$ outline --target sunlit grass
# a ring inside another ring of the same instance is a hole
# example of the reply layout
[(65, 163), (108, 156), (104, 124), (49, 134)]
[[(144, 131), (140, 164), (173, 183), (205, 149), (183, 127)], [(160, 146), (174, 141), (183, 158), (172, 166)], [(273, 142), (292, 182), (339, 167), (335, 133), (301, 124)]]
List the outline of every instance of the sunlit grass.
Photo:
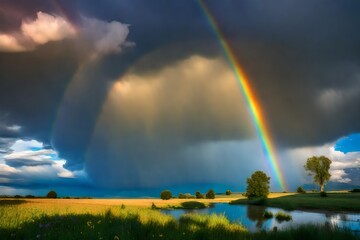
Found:
[(175, 239), (215, 239), (330, 239), (357, 239), (348, 231), (327, 226), (307, 226), (294, 229), (256, 233), (249, 233), (245, 227), (237, 223), (232, 223), (223, 215), (211, 215), (185, 214), (178, 220), (171, 216), (149, 208), (130, 207), (124, 205), (112, 206), (101, 204), (78, 204), (75, 200), (69, 201), (65, 200), (49, 201), (40, 199), (36, 201), (26, 201), (0, 202), (0, 239)]
[(321, 197), (319, 193), (315, 193), (297, 194), (289, 196), (283, 196), (275, 198), (267, 199), (263, 201), (256, 200), (250, 200), (242, 198), (234, 201), (230, 202), (230, 204), (259, 204), (267, 206), (282, 208), (288, 210), (293, 210), (297, 209), (301, 210), (314, 209), (320, 210), (339, 211), (349, 211), (360, 212), (360, 193), (350, 193), (328, 193), (326, 197)]

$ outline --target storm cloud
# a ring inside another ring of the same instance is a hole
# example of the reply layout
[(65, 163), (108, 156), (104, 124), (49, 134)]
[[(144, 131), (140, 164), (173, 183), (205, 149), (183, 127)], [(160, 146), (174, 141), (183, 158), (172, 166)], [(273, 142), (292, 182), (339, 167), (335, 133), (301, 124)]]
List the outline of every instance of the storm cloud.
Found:
[[(101, 186), (129, 188), (162, 186), (165, 182), (172, 184), (240, 181), (233, 169), (238, 169), (243, 177), (257, 168), (267, 170), (267, 164), (258, 141), (247, 107), (237, 85), (231, 68), (226, 61), (216, 36), (199, 4), (195, 1), (158, 3), (138, 0), (99, 3), (98, 1), (42, 2), (21, 0), (17, 1), (2, 1), (0, 11), (0, 114), (7, 117), (0, 120), (0, 157), (11, 153), (10, 145), (18, 139), (36, 139), (58, 153), (68, 171), (86, 170), (89, 178)], [(360, 132), (360, 60), (359, 3), (355, 1), (306, 1), (296, 2), (280, 1), (274, 2), (254, 1), (205, 1), (249, 79), (261, 107), (275, 144), (282, 157), (280, 163), (285, 166), (301, 166), (303, 160), (288, 151), (323, 146), (351, 133)], [(19, 157), (4, 163), (8, 168), (36, 164)], [(347, 181), (344, 168), (336, 168), (337, 181)], [(354, 156), (347, 155), (340, 158), (352, 163)], [(216, 166), (229, 174), (225, 176), (216, 173)], [(51, 28), (42, 24), (44, 19), (51, 24)], [(302, 179), (301, 173), (295, 174), (298, 180)]]

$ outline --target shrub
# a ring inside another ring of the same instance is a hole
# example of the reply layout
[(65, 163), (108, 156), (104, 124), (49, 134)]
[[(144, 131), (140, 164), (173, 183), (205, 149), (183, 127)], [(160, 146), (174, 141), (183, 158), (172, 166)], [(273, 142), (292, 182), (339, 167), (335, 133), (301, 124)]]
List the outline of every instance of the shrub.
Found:
[(231, 190), (226, 190), (226, 195), (231, 195), (232, 194)]
[(195, 201), (187, 201), (189, 202), (185, 202), (181, 203), (181, 207), (185, 209), (199, 209), (206, 208), (206, 205), (203, 203)]
[(179, 192), (178, 198), (181, 199), (186, 199), (187, 198), (186, 194), (180, 193)]
[(23, 196), (19, 195), (15, 195), (14, 198), (23, 198)]
[(281, 212), (281, 211), (277, 213), (275, 217), (278, 222), (287, 221), (288, 221), (292, 220), (292, 216), (290, 214), (283, 212)]
[(178, 197), (180, 199), (189, 199), (194, 198), (196, 197), (188, 193), (182, 194), (184, 193), (180, 193)]
[(206, 198), (209, 199), (214, 199), (215, 197), (215, 193), (213, 189), (210, 189), (206, 194)]
[(35, 196), (31, 195), (26, 195), (25, 198), (35, 198)]
[(297, 188), (297, 193), (303, 194), (307, 192), (302, 188), (304, 187), (300, 186)]
[(325, 191), (321, 191), (323, 192), (320, 192), (320, 196), (323, 197), (327, 197), (327, 193)]
[(270, 177), (267, 176), (264, 172), (260, 171), (257, 171), (252, 174), (250, 178), (247, 178), (247, 185), (246, 194), (248, 198), (259, 198), (257, 197), (265, 198), (268, 196), (270, 187), (269, 185), (270, 181)]
[(350, 191), (348, 192), (356, 193), (360, 192), (360, 188), (356, 188)]
[(52, 190), (48, 192), (46, 196), (48, 198), (57, 198), (57, 193), (54, 191)]
[(263, 215), (263, 216), (265, 219), (269, 219), (273, 218), (273, 213), (269, 211), (265, 211)]
[(203, 199), (204, 197), (203, 193), (202, 195), (198, 190), (195, 194), (196, 198), (199, 199)]
[(165, 190), (161, 192), (160, 197), (160, 198), (164, 200), (168, 200), (171, 199), (172, 195), (172, 194), (169, 190)]

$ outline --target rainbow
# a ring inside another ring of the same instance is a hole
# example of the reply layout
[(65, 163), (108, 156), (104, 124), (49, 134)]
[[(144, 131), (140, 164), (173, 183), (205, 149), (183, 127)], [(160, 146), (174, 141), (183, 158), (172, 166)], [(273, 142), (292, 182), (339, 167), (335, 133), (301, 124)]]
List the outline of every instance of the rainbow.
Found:
[(257, 133), (259, 137), (266, 156), (270, 164), (272, 170), (275, 175), (278, 182), (282, 190), (286, 190), (286, 189), (282, 173), (280, 169), (278, 161), (276, 155), (275, 148), (269, 133), (269, 130), (266, 125), (264, 115), (262, 114), (260, 105), (249, 83), (249, 81), (236, 58), (229, 44), (224, 35), (221, 31), (215, 19), (209, 9), (206, 5), (203, 0), (198, 0), (201, 8), (205, 14), (208, 21), (211, 27), (219, 40), (221, 48), (223, 51), (226, 59), (230, 65), (233, 71), (238, 83), (240, 90), (244, 97)]

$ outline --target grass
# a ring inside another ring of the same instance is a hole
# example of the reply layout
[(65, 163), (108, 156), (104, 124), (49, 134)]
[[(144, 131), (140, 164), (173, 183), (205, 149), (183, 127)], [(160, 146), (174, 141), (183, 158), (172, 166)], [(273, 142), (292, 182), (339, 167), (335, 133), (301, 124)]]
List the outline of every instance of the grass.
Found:
[(149, 208), (130, 207), (123, 205), (113, 206), (98, 204), (77, 204), (76, 201), (69, 204), (68, 200), (50, 201), (41, 200), (35, 201), (15, 201), (14, 203), (4, 202), (0, 207), (0, 239), (175, 239), (268, 239), (346, 239), (350, 240), (357, 238), (347, 231), (327, 226), (303, 226), (299, 228), (280, 231), (249, 233), (241, 224), (231, 223), (224, 215), (206, 215), (188, 214), (181, 216), (178, 221), (171, 216)]
[(283, 212), (281, 212), (281, 211), (277, 213), (275, 217), (278, 222), (287, 221), (288, 221), (292, 220), (292, 216), (290, 214)]
[(274, 207), (282, 208), (286, 210), (316, 210), (339, 211), (360, 212), (360, 193), (327, 193), (327, 197), (321, 197), (319, 193), (309, 193), (305, 194), (298, 194), (286, 196), (275, 198), (269, 198), (265, 200), (253, 199), (241, 199), (235, 200), (230, 202), (230, 204), (258, 204), (267, 206)]

